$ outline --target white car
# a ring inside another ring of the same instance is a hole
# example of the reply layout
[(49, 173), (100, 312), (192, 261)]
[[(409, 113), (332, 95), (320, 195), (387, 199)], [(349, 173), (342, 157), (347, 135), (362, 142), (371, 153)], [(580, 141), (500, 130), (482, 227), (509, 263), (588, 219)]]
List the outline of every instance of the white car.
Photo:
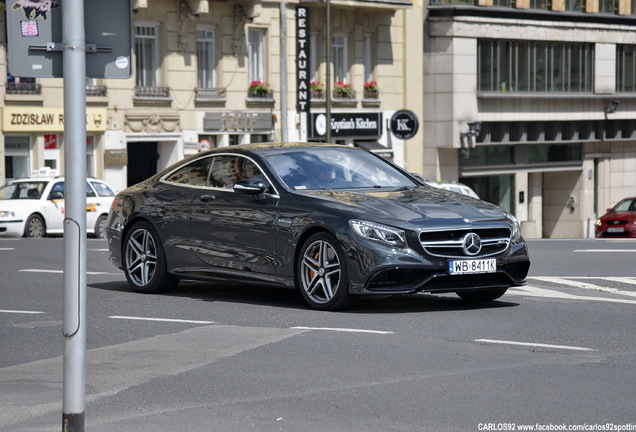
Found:
[[(64, 197), (64, 178), (60, 177), (51, 178), (36, 178), (16, 179), (0, 188), (0, 237), (44, 237), (48, 235), (61, 235), (64, 231), (65, 204)], [(86, 184), (87, 200), (87, 233), (98, 238), (105, 238), (105, 229), (106, 219), (115, 194), (113, 190), (104, 182), (98, 179), (88, 178)]]

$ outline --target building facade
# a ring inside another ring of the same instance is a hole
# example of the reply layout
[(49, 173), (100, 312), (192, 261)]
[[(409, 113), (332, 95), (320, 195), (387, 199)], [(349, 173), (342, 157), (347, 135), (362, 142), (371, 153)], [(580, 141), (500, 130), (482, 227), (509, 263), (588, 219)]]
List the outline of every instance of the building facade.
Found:
[[(407, 141), (394, 139), (386, 122), (395, 111), (408, 108), (421, 117), (423, 91), (421, 61), (423, 41), (409, 37), (409, 28), (421, 31), (423, 15), (420, 3), (406, 0), (331, 0), (331, 41), (327, 42), (326, 2), (286, 1), (285, 26), (281, 26), (281, 1), (133, 0), (133, 76), (129, 79), (87, 79), (87, 174), (104, 179), (119, 190), (144, 179), (186, 156), (210, 148), (244, 143), (280, 140), (284, 127), (290, 140), (323, 141), (325, 134), (320, 122), (327, 110), (325, 92), (331, 91), (331, 140), (344, 144), (364, 146), (383, 153), (404, 166), (408, 150), (421, 161), (423, 136)], [(6, 84), (0, 91), (0, 102), (3, 120), (0, 141), (0, 181), (27, 176), (33, 171), (46, 166), (64, 173), (63, 91), (61, 78), (14, 77), (8, 74), (5, 60), (7, 43), (2, 39), (0, 77)], [(301, 113), (297, 108), (297, 84), (296, 9), (301, 6), (308, 10), (309, 71), (311, 80), (311, 111)], [(287, 28), (285, 63), (281, 61), (281, 34)], [(326, 69), (327, 46), (332, 58), (329, 84)], [(281, 94), (282, 81), (281, 70), (285, 70), (287, 93)], [(286, 98), (287, 110), (282, 112), (282, 98)], [(12, 0), (2, 4), (3, 9), (12, 7)], [(4, 9), (1, 25), (6, 28)]]
[(425, 80), (424, 115), (425, 142), (424, 175), (433, 179), (458, 180), (473, 187), (482, 198), (508, 209), (521, 221), (523, 234), (527, 237), (594, 237), (594, 220), (622, 198), (636, 194), (636, 21), (634, 2), (623, 0), (552, 0), (492, 0), (458, 1), (432, 0), (426, 12), (424, 74)]

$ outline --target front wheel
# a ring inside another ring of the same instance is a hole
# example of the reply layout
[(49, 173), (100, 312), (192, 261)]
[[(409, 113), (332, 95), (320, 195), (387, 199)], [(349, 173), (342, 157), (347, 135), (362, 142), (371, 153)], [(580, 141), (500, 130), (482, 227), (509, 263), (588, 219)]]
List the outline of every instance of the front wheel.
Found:
[(302, 246), (297, 265), (297, 283), (305, 300), (312, 308), (320, 310), (335, 310), (349, 306), (354, 298), (349, 292), (349, 285), (345, 257), (341, 247), (334, 236), (325, 232), (312, 235)]
[(146, 222), (138, 222), (130, 229), (125, 237), (123, 255), (124, 272), (129, 283), (137, 292), (151, 293), (165, 292), (177, 286), (178, 280), (168, 274), (165, 254), (158, 235), (152, 226)]
[(491, 301), (499, 298), (505, 294), (508, 288), (498, 288), (488, 289), (477, 291), (473, 291), (459, 292), (455, 293), (464, 300), (472, 302), (482, 302)]
[(39, 215), (33, 214), (27, 220), (25, 227), (24, 236), (31, 238), (41, 238), (45, 237), (46, 233), (45, 224), (43, 219)]

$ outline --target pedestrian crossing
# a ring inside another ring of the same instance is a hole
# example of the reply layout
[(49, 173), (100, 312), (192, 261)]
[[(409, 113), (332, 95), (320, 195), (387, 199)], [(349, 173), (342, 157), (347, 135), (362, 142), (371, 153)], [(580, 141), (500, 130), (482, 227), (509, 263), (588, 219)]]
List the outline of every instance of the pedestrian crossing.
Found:
[(536, 297), (553, 298), (588, 301), (594, 301), (627, 304), (636, 304), (636, 278), (632, 277), (569, 276), (563, 277), (540, 276), (528, 277), (528, 285), (509, 289), (507, 295), (516, 295), (530, 297)]

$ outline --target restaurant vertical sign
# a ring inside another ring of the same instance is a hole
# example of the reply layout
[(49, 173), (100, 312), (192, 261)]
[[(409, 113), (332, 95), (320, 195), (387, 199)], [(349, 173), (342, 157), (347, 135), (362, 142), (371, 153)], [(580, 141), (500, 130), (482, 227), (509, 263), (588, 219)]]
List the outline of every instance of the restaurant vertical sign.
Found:
[(297, 112), (310, 112), (310, 60), (309, 25), (309, 8), (300, 6), (296, 8), (296, 26), (297, 54), (296, 58), (297, 80)]

